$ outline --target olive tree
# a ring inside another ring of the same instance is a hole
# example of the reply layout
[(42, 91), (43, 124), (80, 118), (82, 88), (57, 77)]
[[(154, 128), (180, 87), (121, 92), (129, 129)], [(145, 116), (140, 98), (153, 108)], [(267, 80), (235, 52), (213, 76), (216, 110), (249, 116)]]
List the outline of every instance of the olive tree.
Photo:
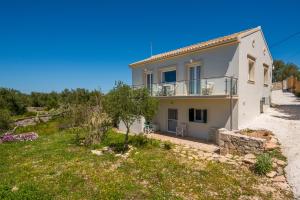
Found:
[(119, 81), (115, 86), (105, 97), (104, 104), (104, 108), (107, 114), (112, 118), (116, 118), (123, 122), (126, 128), (126, 132), (124, 144), (124, 148), (127, 149), (128, 147), (128, 135), (130, 131), (130, 127), (131, 127), (135, 120), (140, 119), (140, 117), (145, 117), (146, 120), (150, 121), (153, 117), (157, 111), (158, 101), (149, 95), (149, 93), (145, 88), (139, 89), (134, 89), (127, 85)]
[(106, 136), (107, 132), (111, 126), (111, 120), (109, 116), (105, 113), (102, 104), (103, 98), (100, 92), (96, 92), (92, 97), (94, 98), (93, 102), (89, 102), (80, 104), (69, 104), (65, 109), (64, 114), (66, 119), (67, 119), (66, 123), (71, 127), (76, 135), (76, 142), (80, 143), (80, 135), (82, 129), (84, 132), (84, 138), (83, 143), (88, 146), (94, 144), (101, 142)]

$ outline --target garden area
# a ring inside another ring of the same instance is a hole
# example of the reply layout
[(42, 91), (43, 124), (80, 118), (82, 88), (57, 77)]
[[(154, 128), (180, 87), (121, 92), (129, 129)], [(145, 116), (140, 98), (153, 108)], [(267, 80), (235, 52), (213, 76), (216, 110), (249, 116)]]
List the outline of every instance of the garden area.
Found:
[[(110, 92), (104, 95), (99, 91), (88, 91), (79, 89), (70, 91), (65, 90), (61, 93), (25, 95), (13, 90), (0, 89), (0, 125), (0, 199), (149, 199), (293, 199), (293, 195), (285, 178), (283, 168), (286, 164), (285, 158), (278, 149), (258, 155), (248, 154), (242, 156), (230, 154), (224, 155), (215, 152), (210, 153), (180, 145), (147, 137), (145, 134), (130, 135), (130, 128), (133, 123), (142, 116), (149, 122), (155, 114), (158, 104), (157, 100), (151, 97), (146, 89), (133, 89), (129, 86), (119, 82)], [(121, 119), (127, 128), (126, 133), (118, 133), (115, 127)], [(255, 133), (248, 129), (243, 134), (253, 136), (269, 137), (270, 133)]]
[[(123, 143), (125, 135), (110, 129), (105, 138), (98, 144), (87, 146), (79, 144), (76, 138), (76, 133), (71, 129), (60, 129), (60, 118), (49, 122), (17, 129), (16, 132), (36, 132), (40, 137), (33, 141), (17, 142), (9, 142), (0, 144), (0, 181), (0, 199), (7, 199), (238, 199), (256, 196), (262, 199), (271, 199), (271, 193), (259, 191), (257, 186), (266, 187), (265, 179), (246, 169), (212, 161), (197, 162), (179, 156), (171, 149), (176, 148), (171, 144), (165, 143), (142, 136), (129, 136), (129, 144), (133, 149), (127, 158), (116, 156), (119, 152), (117, 150), (99, 155), (92, 154), (91, 150), (107, 147), (115, 147)], [(292, 199), (291, 194), (280, 194), (286, 199)]]

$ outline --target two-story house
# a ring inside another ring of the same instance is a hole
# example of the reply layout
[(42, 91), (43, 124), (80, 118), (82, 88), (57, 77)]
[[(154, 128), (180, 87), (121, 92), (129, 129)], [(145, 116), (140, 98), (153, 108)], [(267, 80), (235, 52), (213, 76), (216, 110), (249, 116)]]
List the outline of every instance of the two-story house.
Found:
[[(210, 132), (218, 128), (239, 129), (244, 126), (260, 114), (264, 108), (268, 107), (270, 103), (272, 72), (272, 58), (262, 31), (260, 27), (251, 29), (182, 48), (168, 52), (155, 55), (143, 60), (130, 64), (132, 71), (132, 81), (133, 87), (147, 87), (151, 95), (159, 99), (159, 107), (158, 112), (152, 122), (158, 126), (161, 132), (177, 133), (175, 128), (182, 125), (186, 127), (186, 135), (203, 139), (210, 139)], [(144, 120), (139, 120), (132, 126), (131, 131), (138, 133), (143, 131)], [(119, 129), (124, 129), (121, 123)]]

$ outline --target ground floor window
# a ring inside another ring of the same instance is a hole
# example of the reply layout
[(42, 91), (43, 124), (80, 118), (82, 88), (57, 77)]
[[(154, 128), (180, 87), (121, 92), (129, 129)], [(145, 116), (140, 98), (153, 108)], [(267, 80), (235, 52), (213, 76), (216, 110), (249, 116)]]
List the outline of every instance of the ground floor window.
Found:
[(207, 123), (207, 110), (205, 109), (200, 109), (190, 108), (189, 111), (189, 121), (191, 122), (206, 123)]

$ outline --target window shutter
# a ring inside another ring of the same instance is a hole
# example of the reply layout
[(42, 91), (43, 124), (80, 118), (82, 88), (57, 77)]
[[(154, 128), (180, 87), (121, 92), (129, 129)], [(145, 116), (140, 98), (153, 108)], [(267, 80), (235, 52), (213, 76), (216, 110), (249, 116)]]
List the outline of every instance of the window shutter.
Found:
[(194, 121), (194, 110), (195, 109), (191, 108), (189, 110), (189, 121)]
[(207, 123), (207, 109), (203, 110), (203, 122), (206, 123)]

